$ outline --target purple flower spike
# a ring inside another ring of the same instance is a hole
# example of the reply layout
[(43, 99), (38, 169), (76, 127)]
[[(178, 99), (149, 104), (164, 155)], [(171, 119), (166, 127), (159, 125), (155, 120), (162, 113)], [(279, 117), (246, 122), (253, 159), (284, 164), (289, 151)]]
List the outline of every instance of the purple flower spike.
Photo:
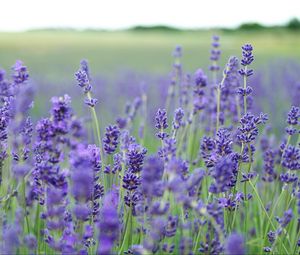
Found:
[(86, 98), (84, 101), (85, 104), (93, 108), (97, 104), (98, 100), (94, 98)]
[(111, 125), (106, 128), (105, 138), (103, 139), (104, 147), (104, 151), (108, 154), (113, 154), (116, 150), (118, 146), (119, 141), (118, 141), (120, 136), (120, 132), (119, 128), (115, 125), (111, 126)]
[(134, 173), (139, 173), (142, 169), (142, 168), (144, 161), (145, 155), (146, 157), (147, 150), (141, 146), (137, 144), (133, 144), (129, 146), (128, 151), (126, 154), (127, 160), (127, 164), (130, 171)]
[(167, 119), (167, 114), (165, 109), (158, 109), (157, 113), (156, 114), (156, 118), (155, 116), (156, 123), (155, 127), (160, 130), (161, 129), (166, 129), (168, 128)]
[(247, 66), (251, 64), (253, 62), (254, 58), (252, 53), (253, 49), (252, 45), (248, 44), (244, 44), (246, 45), (242, 46), (242, 50), (243, 50), (242, 54), (243, 58), (242, 57), (241, 63), (243, 66)]
[(283, 155), (282, 156), (282, 165), (288, 169), (291, 170), (300, 170), (300, 149), (291, 145), (289, 145), (284, 151)]
[(183, 122), (184, 112), (182, 108), (178, 108), (177, 110), (176, 108), (174, 115), (174, 119), (172, 123), (174, 129), (179, 129), (182, 125), (183, 127)]
[(100, 231), (99, 238), (99, 244), (98, 253), (96, 254), (102, 255), (111, 254), (111, 251), (113, 247), (114, 241), (118, 238), (119, 230), (119, 222), (117, 210), (117, 204), (118, 198), (116, 194), (117, 193), (111, 192), (105, 196), (100, 218), (99, 227)]
[(29, 76), (28, 72), (27, 71), (27, 67), (23, 65), (23, 62), (19, 60), (17, 60), (15, 64), (12, 68), (13, 73), (12, 75), (13, 81), (14, 79), (15, 84), (19, 84), (23, 83), (28, 80)]
[(75, 76), (79, 86), (82, 88), (83, 88), (84, 92), (86, 93), (90, 91), (91, 91), (91, 87), (88, 77), (87, 73), (83, 70), (79, 70), (79, 71), (75, 73)]
[(136, 190), (141, 183), (141, 178), (130, 172), (128, 172), (124, 175), (123, 180), (123, 186), (126, 190), (133, 191), (131, 190)]
[(219, 160), (216, 165), (213, 171), (212, 175), (215, 180), (215, 182), (210, 186), (209, 191), (213, 193), (219, 193), (228, 191), (231, 187), (232, 180), (234, 177), (234, 171), (236, 167), (236, 163), (232, 159), (228, 157), (224, 157)]
[(225, 252), (226, 254), (235, 255), (242, 255), (246, 254), (245, 251), (245, 247), (244, 240), (243, 236), (240, 235), (236, 233), (232, 233), (228, 238), (226, 242), (225, 248)]
[(156, 123), (155, 127), (160, 131), (155, 135), (160, 139), (163, 140), (168, 137), (168, 135), (167, 133), (162, 130), (164, 130), (168, 128), (167, 118), (167, 114), (165, 109), (158, 109), (155, 119)]
[(292, 107), (288, 114), (287, 122), (289, 125), (293, 125), (294, 126), (299, 124), (298, 118), (299, 120), (300, 116), (300, 108), (298, 107), (292, 106)]
[(212, 46), (210, 58), (214, 63), (210, 66), (210, 70), (213, 71), (217, 71), (221, 68), (215, 63), (220, 59), (221, 51), (219, 49), (220, 45), (219, 40), (219, 36), (215, 35), (213, 36), (212, 37), (212, 41), (211, 46)]
[(284, 228), (289, 224), (293, 217), (293, 213), (292, 209), (288, 209), (288, 210), (284, 212), (284, 214), (282, 218), (278, 218), (277, 220), (281, 226), (283, 228)]

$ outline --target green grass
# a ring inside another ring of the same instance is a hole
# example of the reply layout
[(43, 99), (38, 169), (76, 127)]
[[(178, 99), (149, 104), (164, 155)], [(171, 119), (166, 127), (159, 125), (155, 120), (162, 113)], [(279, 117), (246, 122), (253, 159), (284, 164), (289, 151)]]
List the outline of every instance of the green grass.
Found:
[(222, 54), (222, 62), (225, 63), (228, 56), (233, 55), (240, 56), (240, 46), (248, 41), (254, 45), (255, 51), (256, 64), (263, 64), (278, 58), (287, 58), (300, 59), (300, 33), (283, 30), (267, 31), (258, 32), (233, 32), (211, 31), (161, 32), (157, 31), (139, 32), (130, 31), (110, 32), (79, 32), (41, 31), (18, 33), (0, 33), (0, 64), (2, 68), (9, 68), (17, 58), (23, 60), (29, 68), (33, 77), (42, 77), (50, 81), (63, 81), (72, 79), (79, 62), (83, 58), (87, 58), (90, 62), (93, 73), (98, 73), (110, 76), (115, 74), (118, 70), (128, 69), (142, 72), (159, 73), (165, 73), (169, 71), (172, 64), (171, 52), (177, 44), (182, 45), (184, 52), (183, 61), (185, 69), (192, 72), (199, 67), (207, 68), (210, 46), (211, 35), (216, 33), (221, 36)]

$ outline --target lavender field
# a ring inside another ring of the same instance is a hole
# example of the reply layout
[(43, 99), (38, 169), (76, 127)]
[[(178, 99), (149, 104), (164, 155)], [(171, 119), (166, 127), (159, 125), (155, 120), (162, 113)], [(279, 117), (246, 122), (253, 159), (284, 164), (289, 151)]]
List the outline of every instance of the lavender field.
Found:
[(300, 63), (299, 34), (281, 30), (274, 32), (229, 32), (208, 30), (200, 32), (190, 31), (166, 34), (157, 32), (53, 32), (0, 33), (0, 250), (0, 254), (226, 254), (300, 254)]

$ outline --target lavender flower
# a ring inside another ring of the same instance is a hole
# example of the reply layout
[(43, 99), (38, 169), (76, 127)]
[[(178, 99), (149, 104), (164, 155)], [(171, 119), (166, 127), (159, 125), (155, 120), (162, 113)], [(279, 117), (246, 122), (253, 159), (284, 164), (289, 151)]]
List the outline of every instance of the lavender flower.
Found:
[(284, 214), (282, 218), (277, 218), (277, 220), (282, 228), (284, 228), (289, 224), (293, 217), (293, 213), (292, 209), (288, 209), (288, 210), (284, 212)]
[(271, 182), (278, 177), (275, 171), (275, 159), (276, 153), (272, 150), (270, 149), (266, 151), (263, 156), (264, 162), (264, 170), (265, 176), (263, 176), (263, 180), (267, 182)]
[(84, 149), (84, 147), (80, 147), (75, 151), (71, 152), (70, 157), (70, 162), (73, 168), (72, 181), (73, 179), (73, 194), (76, 200), (80, 201), (81, 200), (86, 201), (90, 199), (92, 192), (93, 174), (92, 170), (93, 170), (92, 166), (91, 155), (89, 151), (89, 150)]
[(163, 163), (161, 159), (155, 156), (150, 156), (146, 161), (144, 167), (143, 165), (143, 169), (141, 177), (141, 185), (142, 191), (145, 195), (150, 196), (157, 194), (158, 186), (163, 174), (164, 167)]
[(209, 191), (213, 193), (218, 193), (225, 192), (229, 190), (231, 185), (232, 179), (234, 176), (234, 169), (236, 166), (236, 162), (234, 162), (228, 157), (224, 157), (219, 160), (215, 166), (212, 175), (215, 180), (215, 182), (210, 186)]
[(81, 61), (81, 68), (75, 73), (75, 77), (79, 86), (83, 89), (83, 91), (87, 96), (84, 101), (85, 104), (92, 108), (94, 108), (98, 101), (97, 99), (93, 98), (92, 98), (91, 94), (92, 86), (90, 82), (91, 80), (88, 64), (86, 60), (82, 60), (84, 61)]
[(288, 114), (287, 123), (290, 126), (286, 128), (286, 132), (290, 135), (292, 135), (296, 133), (297, 132), (297, 128), (296, 128), (299, 123), (298, 119), (300, 118), (300, 108), (298, 107), (292, 106)]
[(182, 47), (179, 45), (177, 45), (174, 50), (172, 55), (173, 55), (174, 58), (181, 58), (182, 56)]
[(126, 172), (123, 178), (123, 187), (127, 190), (132, 191), (137, 189), (141, 183), (141, 181), (140, 177), (139, 177), (134, 174), (130, 172)]
[(139, 173), (142, 169), (142, 168), (144, 161), (145, 156), (147, 152), (147, 150), (141, 146), (137, 144), (131, 144), (128, 149), (127, 153), (126, 153), (128, 169), (133, 173)]
[(90, 89), (92, 88), (89, 81), (88, 76), (85, 70), (80, 69), (79, 71), (75, 73), (75, 76), (79, 86), (84, 89), (85, 94), (86, 93), (92, 90)]
[(182, 108), (179, 108), (175, 110), (174, 115), (174, 119), (172, 123), (173, 129), (176, 130), (180, 128), (182, 125), (183, 127), (183, 120), (182, 120), (184, 116), (184, 112)]
[(12, 77), (14, 81), (14, 83), (18, 85), (19, 84), (23, 83), (28, 80), (29, 76), (28, 72), (27, 71), (27, 67), (23, 65), (23, 62), (19, 60), (17, 60), (15, 64), (12, 68), (13, 74), (12, 72)]
[(216, 147), (216, 145), (215, 140), (209, 137), (203, 137), (203, 138), (200, 144), (200, 153), (207, 167), (211, 167), (214, 166), (215, 161), (214, 158), (215, 158), (212, 154)]
[(1, 251), (5, 254), (16, 254), (17, 252), (17, 250), (20, 245), (20, 241), (19, 237), (21, 233), (20, 234), (21, 231), (20, 226), (16, 225), (11, 225), (13, 226), (6, 226), (3, 230), (3, 242), (1, 246), (0, 245)]
[[(195, 72), (194, 77), (195, 75), (195, 84), (193, 92), (193, 113), (194, 115), (200, 111), (200, 110), (204, 109), (206, 101), (205, 97), (205, 93), (204, 89), (207, 85), (207, 77), (202, 70), (203, 69), (199, 69)], [(191, 119), (188, 120), (191, 122)]]
[(298, 125), (298, 120), (300, 117), (300, 108), (298, 107), (292, 106), (292, 107), (288, 114), (287, 123), (290, 125), (294, 125), (292, 126)]
[(240, 235), (236, 233), (232, 233), (228, 238), (226, 242), (226, 245), (225, 250), (226, 254), (237, 255), (241, 255), (246, 254), (244, 245), (244, 240), (243, 236)]
[(166, 138), (164, 141), (164, 146), (158, 151), (159, 156), (163, 158), (165, 162), (167, 162), (174, 158), (175, 158), (176, 154), (176, 140), (173, 138)]
[(219, 60), (221, 53), (221, 51), (219, 49), (220, 45), (219, 41), (219, 37), (215, 35), (212, 38), (212, 42), (211, 47), (212, 45), (210, 60), (214, 61), (212, 62), (214, 63), (210, 66), (210, 70), (213, 71), (217, 71), (221, 68), (217, 65), (217, 61)]
[(255, 140), (258, 134), (258, 129), (257, 125), (262, 124), (260, 123), (265, 123), (267, 119), (266, 115), (262, 114), (261, 113), (259, 117), (256, 117), (253, 115), (249, 113), (246, 113), (242, 118), (240, 122), (241, 124), (239, 128), (238, 126), (239, 133), (237, 136), (238, 140), (241, 142), (246, 144), (251, 142)]
[(167, 117), (167, 115), (166, 110), (162, 109), (158, 109), (155, 119), (156, 123), (155, 127), (160, 131), (156, 134), (159, 139), (164, 140), (167, 136), (168, 138), (168, 134), (163, 131), (168, 128)]
[(101, 215), (99, 225), (100, 232), (99, 237), (99, 245), (97, 254), (102, 255), (111, 254), (112, 249), (114, 243), (118, 237), (119, 231), (119, 221), (117, 211), (117, 196), (115, 192), (110, 192), (105, 196), (102, 209), (101, 211)]
[(97, 104), (98, 100), (94, 98), (86, 98), (84, 101), (85, 104), (93, 108)]
[(230, 140), (230, 134), (228, 130), (224, 128), (220, 128), (222, 129), (219, 129), (216, 135), (216, 152), (221, 156), (228, 155), (232, 153), (232, 146), (233, 142), (231, 138)]
[(300, 149), (291, 145), (289, 145), (284, 151), (282, 157), (282, 165), (288, 169), (291, 170), (299, 170), (300, 168)]
[(90, 74), (90, 70), (88, 61), (85, 59), (84, 59), (80, 61), (81, 70), (85, 72), (87, 76), (88, 80), (91, 80)]
[(113, 154), (117, 148), (119, 142), (118, 141), (120, 135), (120, 131), (118, 127), (116, 125), (112, 126), (111, 125), (106, 128), (105, 138), (103, 140), (104, 145), (104, 149), (107, 154)]
[(243, 76), (247, 76), (247, 77), (252, 75), (254, 70), (248, 69), (245, 68), (250, 65), (253, 62), (254, 58), (252, 53), (253, 49), (252, 45), (248, 44), (244, 44), (246, 45), (242, 46), (242, 55), (243, 57), (241, 61), (241, 65), (245, 67), (244, 69), (240, 69), (239, 73)]
[(64, 95), (63, 97), (53, 97), (51, 100), (52, 104), (51, 115), (53, 119), (53, 123), (52, 125), (56, 132), (60, 133), (65, 134), (68, 132), (69, 126), (69, 120), (70, 120), (72, 116), (72, 112), (70, 107), (71, 99), (68, 95)]

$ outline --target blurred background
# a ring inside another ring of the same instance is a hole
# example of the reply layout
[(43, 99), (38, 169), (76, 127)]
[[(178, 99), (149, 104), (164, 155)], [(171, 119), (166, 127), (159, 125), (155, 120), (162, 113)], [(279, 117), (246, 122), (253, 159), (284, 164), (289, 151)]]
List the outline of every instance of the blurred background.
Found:
[(80, 87), (75, 84), (74, 73), (78, 70), (81, 59), (88, 59), (90, 66), (95, 97), (99, 99), (98, 109), (107, 123), (113, 121), (117, 115), (121, 114), (127, 102), (141, 95), (141, 91), (146, 91), (149, 96), (149, 103), (154, 110), (164, 102), (166, 90), (169, 85), (173, 62), (172, 52), (178, 44), (182, 47), (182, 65), (184, 73), (194, 73), (197, 68), (201, 68), (209, 75), (211, 40), (212, 35), (219, 35), (222, 53), (220, 63), (221, 71), (230, 56), (234, 55), (240, 58), (242, 44), (251, 43), (254, 47), (254, 76), (250, 82), (255, 91), (257, 107), (269, 114), (272, 122), (277, 124), (279, 128), (284, 125), (284, 117), (291, 104), (300, 104), (300, 2), (296, 0), (276, 1), (264, 1), (254, 0), (247, 2), (235, 0), (221, 1), (200, 1), (194, 0), (178, 1), (164, 0), (140, 1), (136, 0), (118, 1), (89, 0), (83, 1), (56, 0), (48, 1), (29, 0), (25, 1), (5, 0), (1, 2), (0, 29), (0, 67), (8, 72), (17, 59), (22, 60), (29, 70), (31, 77), (30, 82), (35, 92), (35, 106), (32, 111), (37, 116), (46, 115), (50, 104), (49, 100), (52, 96), (67, 93), (72, 96), (74, 107), (81, 115), (84, 111)]

